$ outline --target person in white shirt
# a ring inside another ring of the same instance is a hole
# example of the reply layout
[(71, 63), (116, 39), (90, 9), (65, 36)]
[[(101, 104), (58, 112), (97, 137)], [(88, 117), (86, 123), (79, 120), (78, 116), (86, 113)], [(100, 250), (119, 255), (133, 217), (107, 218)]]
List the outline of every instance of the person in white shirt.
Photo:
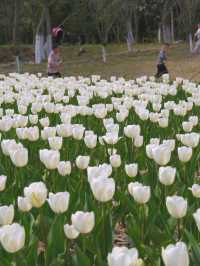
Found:
[(200, 22), (198, 25), (198, 28), (194, 36), (196, 40), (196, 43), (194, 48), (192, 52), (194, 54), (195, 54), (199, 53), (200, 49)]

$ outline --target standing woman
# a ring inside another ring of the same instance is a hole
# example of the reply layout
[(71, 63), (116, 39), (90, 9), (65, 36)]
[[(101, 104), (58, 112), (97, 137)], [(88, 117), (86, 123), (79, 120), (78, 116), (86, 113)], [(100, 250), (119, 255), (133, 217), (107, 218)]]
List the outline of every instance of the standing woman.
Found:
[(53, 44), (53, 48), (50, 54), (49, 53), (48, 62), (47, 70), (48, 76), (51, 76), (57, 78), (61, 77), (60, 68), (61, 68), (62, 62), (60, 58), (60, 50), (58, 45), (57, 44)]

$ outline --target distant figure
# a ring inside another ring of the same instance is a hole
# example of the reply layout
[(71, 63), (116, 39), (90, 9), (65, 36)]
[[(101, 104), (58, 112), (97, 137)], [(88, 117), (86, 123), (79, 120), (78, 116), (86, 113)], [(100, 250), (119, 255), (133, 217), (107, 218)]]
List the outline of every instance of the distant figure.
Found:
[(86, 51), (84, 47), (85, 41), (85, 37), (82, 33), (79, 37), (79, 51), (78, 56), (80, 56), (85, 53), (86, 53)]
[(196, 42), (195, 46), (192, 52), (194, 54), (195, 54), (199, 53), (200, 47), (200, 22), (198, 25), (198, 28), (195, 34), (194, 35)]
[(53, 48), (50, 54), (49, 53), (48, 62), (48, 66), (47, 68), (48, 76), (52, 76), (58, 78), (56, 77), (61, 77), (60, 69), (62, 62), (60, 58), (60, 52), (59, 48), (57, 44), (54, 44)]
[(168, 70), (165, 64), (165, 63), (167, 60), (167, 52), (169, 48), (170, 45), (167, 43), (165, 43), (160, 51), (158, 58), (157, 65), (157, 72), (155, 76), (156, 78), (160, 78), (163, 75), (168, 73)]
[(61, 44), (63, 38), (64, 32), (64, 28), (62, 24), (61, 26), (55, 27), (52, 29), (52, 35), (53, 43), (58, 45), (62, 45)]

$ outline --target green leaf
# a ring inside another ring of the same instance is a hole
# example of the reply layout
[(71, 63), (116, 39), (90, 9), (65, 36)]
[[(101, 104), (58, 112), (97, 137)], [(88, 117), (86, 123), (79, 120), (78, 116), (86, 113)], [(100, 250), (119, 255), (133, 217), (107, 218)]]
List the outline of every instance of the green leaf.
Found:
[(48, 236), (47, 249), (45, 253), (45, 256), (46, 266), (48, 265), (49, 266), (54, 259), (58, 257), (58, 255), (64, 252), (65, 246), (65, 238), (63, 226), (64, 226), (64, 216), (62, 215), (57, 215), (54, 220), (54, 221), (51, 226)]

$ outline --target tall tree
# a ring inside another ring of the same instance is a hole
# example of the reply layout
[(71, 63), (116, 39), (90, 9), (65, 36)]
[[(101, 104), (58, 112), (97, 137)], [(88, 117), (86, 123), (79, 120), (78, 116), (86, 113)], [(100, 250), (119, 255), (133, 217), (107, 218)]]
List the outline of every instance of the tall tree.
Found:
[(50, 2), (49, 4), (48, 0), (43, 0), (42, 4), (42, 10), (41, 17), (39, 23), (37, 27), (36, 35), (35, 48), (35, 63), (39, 64), (40, 63), (41, 63), (44, 58), (50, 53), (52, 46), (51, 28), (50, 15), (50, 10), (49, 12), (50, 5), (54, 2)]
[(13, 43), (15, 46), (19, 44), (20, 40), (20, 28), (19, 24), (20, 16), (20, 0), (14, 0), (14, 16), (13, 31)]

